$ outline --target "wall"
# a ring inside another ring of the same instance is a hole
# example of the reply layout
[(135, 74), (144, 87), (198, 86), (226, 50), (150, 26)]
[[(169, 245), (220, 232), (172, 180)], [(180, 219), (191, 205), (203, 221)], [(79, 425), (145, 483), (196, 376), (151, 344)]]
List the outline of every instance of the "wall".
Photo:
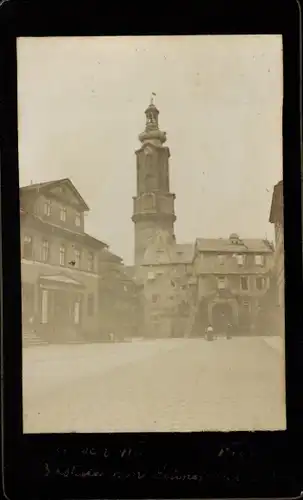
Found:
[(156, 235), (159, 229), (166, 231), (171, 235), (173, 235), (173, 223), (169, 220), (165, 219), (163, 220), (145, 220), (139, 221), (135, 223), (135, 262), (139, 263), (142, 259), (149, 243)]
[[(31, 193), (21, 195), (21, 205), (29, 208), (29, 212), (38, 216), (45, 221), (71, 230), (77, 232), (84, 232), (84, 213), (64, 200), (60, 201), (53, 197), (47, 197), (43, 194), (35, 195)], [(44, 213), (44, 206), (47, 200), (51, 200), (51, 213), (49, 216)], [(60, 208), (66, 208), (66, 221), (61, 221), (60, 216)], [(80, 226), (76, 225), (75, 221), (77, 211), (80, 215)]]
[[(248, 280), (248, 290), (242, 290), (240, 283), (240, 279), (242, 275), (226, 275), (226, 289), (227, 289), (234, 294), (245, 296), (256, 297), (256, 298), (264, 294), (269, 289), (270, 283), (270, 278), (268, 277), (265, 278), (265, 285), (263, 289), (259, 290), (256, 285), (256, 277), (263, 277), (260, 275), (249, 275), (243, 274), (243, 276), (247, 276)], [(198, 280), (198, 288), (199, 298), (202, 298), (217, 290), (218, 290), (218, 275), (199, 275)]]
[[(164, 265), (144, 266), (144, 289), (145, 311), (145, 327), (150, 336), (159, 337), (168, 337), (172, 335), (181, 336), (185, 336), (185, 326), (190, 313), (190, 308), (193, 303), (195, 294), (193, 288), (187, 285), (191, 276), (186, 274), (187, 266), (184, 264), (172, 264), (170, 265)], [(189, 304), (188, 308), (185, 304)]]
[(31, 226), (21, 223), (21, 257), (23, 257), (24, 246), (24, 236), (31, 236), (33, 241), (33, 248), (32, 261), (41, 261), (41, 249), (43, 240), (47, 240), (49, 243), (49, 259), (48, 263), (52, 265), (56, 265), (61, 267), (61, 271), (66, 268), (64, 266), (60, 266), (60, 248), (63, 244), (66, 250), (65, 250), (66, 267), (71, 267), (67, 264), (75, 259), (75, 249), (79, 249), (81, 253), (80, 266), (79, 270), (88, 271), (89, 267), (89, 254), (93, 253), (94, 257), (93, 270), (96, 274), (97, 270), (97, 254), (96, 249), (82, 243), (78, 243), (76, 239), (71, 239), (72, 235), (67, 238), (62, 235), (55, 232), (52, 233), (48, 231), (43, 232)]
[[(195, 272), (197, 275), (205, 273), (213, 274), (214, 273), (225, 275), (232, 273), (240, 274), (243, 273), (253, 274), (266, 272), (273, 267), (273, 254), (268, 253), (264, 255), (265, 261), (263, 266), (256, 266), (254, 259), (255, 255), (261, 255), (263, 252), (252, 254), (254, 253), (249, 253), (245, 254), (245, 263), (242, 267), (238, 264), (236, 259), (232, 253), (222, 254), (218, 252), (197, 252), (194, 263)], [(224, 260), (222, 265), (219, 260), (219, 255), (224, 255)]]

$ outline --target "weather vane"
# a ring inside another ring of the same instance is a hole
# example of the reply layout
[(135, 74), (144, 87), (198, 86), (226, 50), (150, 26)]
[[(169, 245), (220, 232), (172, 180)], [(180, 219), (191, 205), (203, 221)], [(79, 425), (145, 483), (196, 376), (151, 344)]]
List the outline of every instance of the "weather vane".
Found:
[(156, 95), (156, 93), (152, 92), (151, 100), (150, 104), (153, 105), (154, 103), (154, 98)]

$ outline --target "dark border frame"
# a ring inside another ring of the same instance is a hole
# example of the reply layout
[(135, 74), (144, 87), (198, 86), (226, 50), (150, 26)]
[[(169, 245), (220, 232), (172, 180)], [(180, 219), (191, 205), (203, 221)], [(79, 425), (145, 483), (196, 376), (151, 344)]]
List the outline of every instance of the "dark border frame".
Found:
[[(0, 128), (2, 256), (2, 361), (4, 369), (2, 428), (5, 494), (10, 497), (55, 498), (138, 498), (267, 497), (298, 496), (303, 488), (301, 451), (302, 447), (303, 372), (302, 283), (301, 151), (300, 116), (300, 9), (295, 0), (240, 2), (225, 0), (203, 3), (197, 11), (188, 3), (171, 7), (155, 4), (151, 10), (147, 4), (132, 8), (128, 2), (110, 12), (109, 7), (98, 1), (74, 2), (44, 2), (6, 0), (0, 8)], [(286, 332), (286, 373), (288, 430), (284, 432), (257, 432), (166, 434), (86, 434), (22, 435), (21, 329), (20, 280), (19, 192), (18, 185), (16, 36), (58, 36), (166, 34), (196, 34), (282, 34), (284, 58), (283, 153), (285, 220)], [(91, 473), (82, 478), (75, 475), (73, 464)]]

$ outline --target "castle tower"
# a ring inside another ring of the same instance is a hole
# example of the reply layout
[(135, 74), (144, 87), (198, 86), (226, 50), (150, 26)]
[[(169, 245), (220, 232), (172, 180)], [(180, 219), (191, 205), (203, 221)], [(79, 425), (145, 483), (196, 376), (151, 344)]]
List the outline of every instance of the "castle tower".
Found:
[(135, 265), (139, 265), (142, 260), (147, 247), (159, 231), (164, 231), (174, 239), (174, 223), (176, 219), (174, 211), (174, 203), (175, 195), (170, 192), (169, 183), (169, 162), (170, 152), (168, 147), (164, 146), (166, 139), (166, 133), (159, 129), (158, 120), (159, 112), (154, 103), (152, 98), (150, 104), (145, 112), (146, 118), (146, 124), (145, 131), (138, 135), (142, 145), (136, 152), (137, 186), (137, 195), (133, 197), (134, 203), (133, 214), (132, 219), (135, 225)]

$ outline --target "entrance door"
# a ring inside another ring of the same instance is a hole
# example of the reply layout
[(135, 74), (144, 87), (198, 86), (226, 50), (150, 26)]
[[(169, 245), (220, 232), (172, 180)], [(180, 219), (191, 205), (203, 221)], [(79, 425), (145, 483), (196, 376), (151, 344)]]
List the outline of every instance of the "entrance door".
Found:
[(53, 319), (55, 324), (60, 330), (65, 328), (69, 326), (70, 322), (69, 305), (69, 296), (68, 292), (59, 290), (54, 290), (54, 315)]
[(232, 309), (229, 303), (219, 303), (214, 305), (212, 313), (213, 325), (214, 331), (219, 334), (222, 333), (226, 333), (227, 331), (227, 326), (228, 324), (233, 322)]

